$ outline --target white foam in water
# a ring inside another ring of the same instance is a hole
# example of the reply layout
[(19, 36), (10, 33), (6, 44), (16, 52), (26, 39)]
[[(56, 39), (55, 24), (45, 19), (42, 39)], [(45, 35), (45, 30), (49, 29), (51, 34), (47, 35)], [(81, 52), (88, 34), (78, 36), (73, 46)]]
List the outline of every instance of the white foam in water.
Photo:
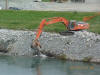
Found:
[(47, 58), (47, 56), (43, 54), (40, 54), (40, 57), (45, 58)]

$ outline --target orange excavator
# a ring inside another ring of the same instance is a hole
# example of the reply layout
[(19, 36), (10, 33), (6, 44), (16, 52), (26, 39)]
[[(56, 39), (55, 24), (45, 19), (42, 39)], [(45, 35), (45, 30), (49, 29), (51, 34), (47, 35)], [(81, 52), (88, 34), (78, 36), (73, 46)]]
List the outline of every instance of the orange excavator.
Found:
[(71, 31), (77, 31), (87, 29), (89, 28), (89, 24), (85, 22), (78, 22), (74, 20), (68, 21), (66, 18), (62, 17), (52, 17), (54, 18), (43, 19), (42, 22), (41, 22), (39, 27), (37, 31), (35, 40), (33, 42), (31, 47), (33, 48), (36, 47), (40, 47), (41, 49), (41, 46), (38, 40), (41, 34), (44, 27), (45, 26), (50, 25), (48, 24), (53, 24), (58, 22), (62, 22), (65, 26), (67, 30), (64, 32), (60, 32), (61, 35), (72, 34), (74, 33)]

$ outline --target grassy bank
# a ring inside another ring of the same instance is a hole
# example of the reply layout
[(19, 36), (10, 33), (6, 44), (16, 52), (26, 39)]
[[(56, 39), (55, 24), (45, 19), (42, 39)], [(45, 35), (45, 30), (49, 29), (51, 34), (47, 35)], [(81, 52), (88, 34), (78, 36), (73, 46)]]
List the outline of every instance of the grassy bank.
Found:
[[(0, 28), (15, 29), (19, 30), (17, 29), (27, 30), (25, 29), (29, 30), (33, 30), (37, 29), (37, 28), (39, 25), (42, 19), (46, 18), (55, 17), (64, 17), (68, 19), (69, 20), (75, 20), (82, 21), (82, 18), (85, 16), (90, 16), (96, 13), (85, 12), (87, 13), (83, 12), (85, 13), (81, 12), (64, 12), (48, 11), (18, 11), (4, 10), (0, 10)], [(99, 30), (100, 26), (100, 16), (98, 16), (89, 21), (87, 22), (90, 24), (90, 28), (89, 31), (100, 33), (100, 28)], [(59, 23), (55, 23), (57, 24), (50, 25), (45, 27), (44, 29), (45, 31), (56, 32), (62, 31), (66, 30), (63, 24)]]

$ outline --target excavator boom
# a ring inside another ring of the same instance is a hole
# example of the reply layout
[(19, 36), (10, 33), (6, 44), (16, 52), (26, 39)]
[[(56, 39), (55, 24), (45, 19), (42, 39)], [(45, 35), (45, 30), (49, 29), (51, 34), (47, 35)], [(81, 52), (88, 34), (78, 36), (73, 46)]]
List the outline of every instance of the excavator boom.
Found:
[(31, 47), (34, 48), (35, 45), (35, 47), (39, 46), (41, 49), (41, 46), (38, 40), (41, 34), (44, 27), (45, 26), (51, 24), (53, 24), (59, 22), (63, 22), (66, 27), (68, 27), (69, 21), (66, 19), (62, 17), (52, 17), (54, 18), (43, 19), (41, 22), (39, 27), (38, 28), (37, 32), (36, 33), (36, 37), (34, 41), (33, 42)]
[[(45, 26), (51, 24), (53, 24), (59, 22), (63, 22), (66, 27), (68, 27), (69, 21), (66, 19), (62, 17), (55, 17), (53, 18), (43, 19), (41, 23), (40, 24), (40, 25), (36, 34), (36, 36), (35, 40), (39, 40), (38, 39), (40, 36), (44, 27)], [(50, 21), (47, 21), (48, 20)]]

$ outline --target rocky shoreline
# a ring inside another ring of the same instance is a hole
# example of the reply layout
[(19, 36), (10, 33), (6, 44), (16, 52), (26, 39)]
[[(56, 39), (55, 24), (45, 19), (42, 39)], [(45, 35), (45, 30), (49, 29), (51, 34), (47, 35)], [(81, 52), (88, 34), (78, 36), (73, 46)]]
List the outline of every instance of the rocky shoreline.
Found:
[[(43, 32), (39, 40), (40, 40), (41, 46), (42, 44), (41, 52), (46, 55), (48, 56), (52, 56), (66, 59), (74, 60), (85, 61), (96, 62), (100, 62), (100, 36), (99, 34), (91, 33), (93, 32), (83, 31), (77, 31), (79, 32), (75, 32), (75, 34), (70, 36), (63, 36), (59, 34), (55, 33)], [(35, 32), (29, 31), (16, 30), (0, 29), (0, 54), (3, 55), (12, 55), (23, 56), (21, 55), (30, 56), (34, 56), (36, 50), (31, 48), (32, 41), (33, 39), (34, 41), (35, 35), (36, 37)]]

